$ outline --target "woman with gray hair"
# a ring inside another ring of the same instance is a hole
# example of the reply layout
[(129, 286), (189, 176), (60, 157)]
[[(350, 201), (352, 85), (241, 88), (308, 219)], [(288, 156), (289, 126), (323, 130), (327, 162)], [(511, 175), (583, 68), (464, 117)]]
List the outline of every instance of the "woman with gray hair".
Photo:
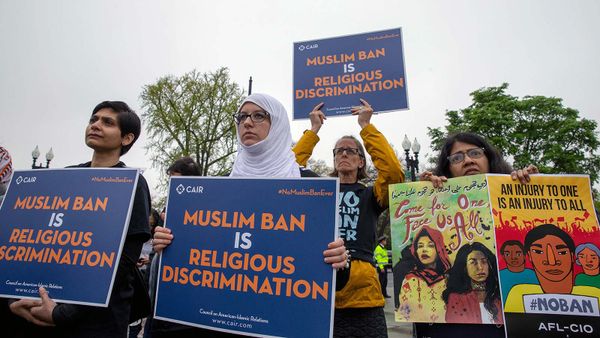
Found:
[[(340, 178), (339, 217), (339, 231), (351, 255), (350, 274), (347, 284), (336, 292), (335, 302), (334, 337), (387, 337), (387, 327), (384, 310), (385, 300), (373, 256), (373, 252), (377, 244), (377, 218), (388, 208), (388, 185), (405, 181), (404, 173), (393, 149), (385, 137), (370, 121), (374, 110), (366, 100), (361, 99), (360, 104), (351, 108), (352, 115), (356, 116), (360, 131), (360, 139), (351, 135), (343, 136), (337, 140), (332, 150), (334, 169), (330, 176)], [(315, 107), (309, 115), (312, 130), (307, 130), (294, 148), (299, 162), (305, 165), (319, 139), (317, 135), (325, 119), (322, 103)], [(370, 156), (378, 175), (372, 185), (366, 185), (362, 181), (368, 177), (366, 167), (366, 154)]]

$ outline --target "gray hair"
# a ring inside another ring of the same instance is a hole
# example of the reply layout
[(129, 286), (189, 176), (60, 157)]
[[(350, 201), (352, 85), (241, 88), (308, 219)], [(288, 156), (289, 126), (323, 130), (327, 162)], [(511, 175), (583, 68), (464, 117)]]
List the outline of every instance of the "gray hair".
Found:
[[(600, 256), (600, 250), (595, 244), (589, 243), (584, 243), (577, 246), (575, 252), (575, 256), (577, 257), (580, 252), (587, 248), (588, 249), (592, 250), (599, 258)], [(576, 258), (576, 264), (578, 265), (582, 265), (578, 258)]]

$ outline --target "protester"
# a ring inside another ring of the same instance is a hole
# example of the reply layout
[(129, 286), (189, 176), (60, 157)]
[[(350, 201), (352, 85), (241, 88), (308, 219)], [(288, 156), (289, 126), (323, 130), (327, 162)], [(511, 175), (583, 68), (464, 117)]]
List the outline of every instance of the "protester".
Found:
[[(344, 288), (336, 292), (336, 307), (334, 325), (334, 336), (339, 337), (357, 336), (366, 337), (387, 337), (387, 329), (383, 307), (385, 303), (373, 257), (373, 252), (377, 243), (377, 219), (388, 206), (388, 185), (404, 181), (404, 174), (395, 153), (385, 138), (371, 123), (373, 110), (367, 101), (361, 99), (361, 105), (350, 108), (352, 113), (357, 116), (357, 121), (361, 129), (360, 135), (378, 173), (374, 186), (367, 186), (358, 181), (367, 178), (365, 151), (360, 141), (352, 136), (344, 136), (337, 141), (333, 150), (334, 162), (334, 169), (330, 176), (340, 178), (340, 198), (339, 213), (341, 221), (339, 230), (351, 254), (350, 279)], [(319, 139), (317, 135), (326, 117), (321, 110), (323, 103), (315, 107), (309, 115), (312, 130), (306, 130), (294, 149), (299, 163), (304, 165), (307, 161)]]
[[(252, 94), (244, 100), (234, 117), (237, 128), (238, 151), (230, 177), (296, 177), (317, 176), (313, 172), (300, 168), (290, 147), (292, 142), (289, 122), (286, 110), (281, 103), (271, 96), (264, 94)], [(338, 283), (343, 282), (347, 277), (347, 268), (349, 255), (344, 246), (343, 239), (338, 239), (330, 243), (323, 253), (325, 263), (329, 264), (336, 269), (345, 269), (338, 273)], [(157, 228), (154, 237), (154, 251), (160, 251), (167, 247), (175, 239), (169, 228)]]
[(442, 293), (442, 298), (447, 305), (446, 316), (446, 322), (456, 322), (484, 324), (503, 324), (502, 308), (500, 297), (500, 290), (496, 273), (496, 257), (487, 247), (477, 241), (472, 243), (461, 246), (457, 253), (454, 263), (448, 274), (446, 290)]
[[(474, 133), (468, 132), (462, 132), (450, 135), (445, 140), (438, 157), (436, 167), (431, 171), (424, 171), (420, 176), (420, 180), (431, 181), (434, 187), (439, 188), (450, 178), (489, 173), (500, 174), (510, 174), (513, 179), (525, 184), (530, 181), (530, 174), (540, 173), (535, 165), (530, 165), (523, 169), (514, 171), (497, 150), (484, 138)], [(418, 338), (427, 336), (432, 338), (443, 337), (450, 335), (459, 335), (467, 333), (476, 334), (482, 334), (488, 337), (504, 337), (504, 328), (500, 326), (465, 324), (454, 324), (452, 325), (415, 323), (415, 334)]]
[(179, 159), (174, 162), (166, 171), (169, 176), (199, 176), (201, 175), (199, 166), (191, 157), (187, 156)]
[[(129, 322), (142, 317), (150, 310), (148, 297), (145, 290), (140, 290), (134, 285), (142, 285), (143, 281), (137, 279), (141, 277), (136, 271), (136, 265), (143, 243), (150, 238), (149, 224), (150, 196), (147, 183), (141, 174), (138, 179), (130, 221), (121, 257), (118, 266), (108, 307), (97, 307), (69, 304), (56, 304), (48, 295), (48, 291), (43, 288), (39, 289), (41, 300), (21, 299), (10, 304), (11, 311), (34, 325), (22, 325), (17, 332), (17, 336), (26, 337), (80, 337), (84, 338), (126, 337)], [(126, 103), (118, 101), (104, 101), (95, 107), (85, 131), (85, 144), (94, 150), (91, 162), (73, 166), (79, 168), (100, 168), (105, 167), (122, 168), (126, 165), (120, 161), (120, 156), (126, 154), (138, 138), (141, 131), (141, 120)]]

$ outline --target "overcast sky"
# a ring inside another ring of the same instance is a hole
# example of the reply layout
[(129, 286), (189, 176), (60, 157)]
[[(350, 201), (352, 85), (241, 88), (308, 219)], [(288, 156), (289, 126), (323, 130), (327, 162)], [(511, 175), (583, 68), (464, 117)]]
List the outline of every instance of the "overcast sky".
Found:
[[(139, 95), (143, 86), (169, 74), (180, 75), (194, 69), (203, 72), (213, 71), (222, 66), (229, 67), (231, 78), (247, 90), (249, 76), (253, 76), (253, 91), (271, 94), (283, 102), (292, 117), (292, 46), (295, 42), (402, 27), (409, 109), (374, 116), (372, 121), (399, 150), (405, 134), (423, 144), (422, 154), (431, 156), (426, 128), (444, 126), (444, 111), (463, 108), (471, 103), (469, 93), (476, 89), (508, 82), (510, 95), (543, 95), (563, 98), (566, 106), (579, 110), (581, 117), (600, 120), (600, 66), (600, 1), (584, 1), (374, 1), (203, 1), (197, 0), (113, 1), (47, 0), (27, 1), (0, 0), (0, 144), (10, 151), (16, 169), (25, 169), (31, 166), (31, 151), (38, 144), (43, 157), (51, 146), (56, 154), (51, 167), (61, 167), (90, 160), (92, 151), (84, 145), (84, 129), (93, 107), (102, 100), (124, 100), (141, 114)], [(340, 135), (360, 133), (355, 117), (329, 118), (320, 133), (321, 141), (315, 151), (315, 157), (331, 163), (330, 149)], [(146, 168), (151, 186), (155, 185), (158, 175), (152, 168), (144, 149), (145, 134), (123, 159), (129, 166)], [(293, 138), (297, 141), (309, 121), (292, 121)]]

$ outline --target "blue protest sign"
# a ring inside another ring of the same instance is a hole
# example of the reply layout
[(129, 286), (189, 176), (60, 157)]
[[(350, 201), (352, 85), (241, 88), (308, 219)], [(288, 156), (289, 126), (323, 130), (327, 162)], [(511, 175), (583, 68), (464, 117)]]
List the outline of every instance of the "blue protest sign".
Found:
[(332, 332), (333, 299), (335, 290), (335, 274), (331, 266), (325, 263), (322, 254), (328, 243), (335, 239), (336, 229), (338, 180), (332, 178), (276, 179), (201, 178), (171, 177), (165, 225), (172, 229), (174, 240), (162, 253), (155, 313), (156, 318), (227, 332), (235, 332), (258, 336), (313, 337), (329, 337)]
[(401, 28), (340, 37), (294, 43), (294, 119), (308, 118), (310, 111), (321, 102), (326, 103), (322, 109), (326, 116), (349, 115), (351, 107), (360, 105), (360, 98), (365, 99), (378, 112), (407, 109), (408, 105)]
[(2, 274), (0, 281), (0, 296), (18, 298), (38, 298), (38, 288), (44, 285), (52, 299), (58, 302), (103, 306), (107, 307), (129, 221), (138, 174), (138, 169), (98, 169), (79, 168), (73, 169), (23, 170), (14, 173), (0, 210), (0, 270)]

